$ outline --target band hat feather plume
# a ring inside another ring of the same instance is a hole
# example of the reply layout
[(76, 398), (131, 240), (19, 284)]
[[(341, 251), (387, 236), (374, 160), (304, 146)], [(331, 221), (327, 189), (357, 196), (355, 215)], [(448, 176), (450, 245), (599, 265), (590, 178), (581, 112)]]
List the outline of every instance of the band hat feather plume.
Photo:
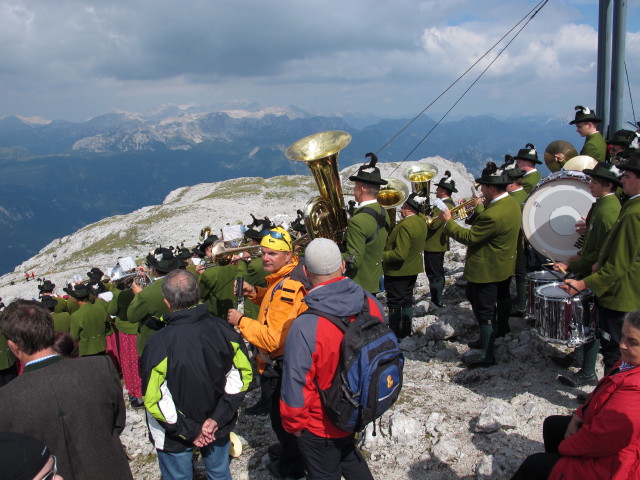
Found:
[(444, 174), (444, 177), (435, 185), (442, 188), (443, 188), (447, 190), (451, 193), (457, 193), (458, 191), (455, 186), (455, 181), (451, 179), (451, 172), (447, 169)]
[(489, 185), (507, 185), (513, 182), (511, 178), (500, 169), (498, 169), (494, 162), (488, 162), (485, 168), (483, 169), (481, 177), (475, 179), (475, 182), (482, 184)]
[(578, 104), (575, 108), (576, 112), (574, 120), (568, 124), (573, 125), (577, 123), (586, 122), (599, 123), (603, 121), (596, 116), (595, 112), (587, 107), (582, 106)]
[(584, 169), (583, 172), (587, 175), (606, 181), (610, 182), (618, 186), (622, 186), (620, 180), (621, 172), (616, 166), (602, 162), (598, 162), (593, 169)]
[(519, 150), (517, 155), (513, 158), (531, 162), (535, 164), (543, 164), (538, 158), (537, 150), (534, 145), (528, 142), (524, 148)]
[(385, 185), (389, 182), (381, 178), (380, 170), (375, 166), (378, 160), (377, 156), (373, 153), (369, 152), (364, 156), (371, 159), (369, 163), (361, 166), (358, 170), (358, 173), (349, 177), (349, 181), (357, 181), (377, 185)]
[(408, 205), (417, 212), (422, 211), (425, 204), (427, 200), (427, 196), (423, 196), (416, 192), (412, 192), (409, 196), (405, 202)]

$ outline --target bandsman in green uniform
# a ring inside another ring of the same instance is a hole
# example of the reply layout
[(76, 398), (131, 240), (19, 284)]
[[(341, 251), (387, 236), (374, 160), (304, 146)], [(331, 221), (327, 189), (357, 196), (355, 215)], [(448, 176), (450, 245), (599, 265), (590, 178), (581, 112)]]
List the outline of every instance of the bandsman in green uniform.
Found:
[(506, 192), (506, 185), (512, 182), (505, 174), (498, 170), (493, 162), (489, 162), (481, 177), (474, 180), (481, 185), (485, 207), (469, 230), (465, 229), (452, 220), (450, 210), (440, 212), (439, 217), (445, 224), (445, 232), (452, 238), (468, 246), (463, 277), (467, 281), (466, 294), (480, 328), (480, 339), (475, 345), (480, 350), (473, 350), (463, 356), (462, 361), (469, 366), (488, 366), (494, 364), (494, 342), (497, 329), (497, 313), (499, 306), (510, 303), (509, 286), (510, 280), (515, 270), (517, 244), (521, 224), (519, 203)]
[(71, 314), (65, 311), (57, 313), (55, 310), (58, 303), (58, 299), (52, 296), (43, 296), (41, 303), (50, 311), (54, 321), (54, 330), (57, 331), (69, 333), (70, 332), (71, 318)]
[(421, 196), (412, 192), (401, 207), (402, 220), (395, 226), (388, 238), (382, 257), (387, 304), (389, 311), (389, 326), (400, 339), (411, 335), (413, 314), (413, 291), (418, 275), (424, 271), (423, 264), (423, 256), (424, 240), (427, 234), (427, 226), (423, 217), (418, 214), (423, 210), (426, 197)]
[(238, 271), (237, 264), (232, 263), (232, 257), (229, 255), (212, 255), (212, 249), (219, 241), (214, 244), (209, 244), (205, 246), (206, 255), (211, 258), (212, 264), (205, 269), (199, 268), (197, 269), (200, 274), (198, 280), (201, 301), (208, 304), (208, 309), (211, 314), (225, 319), (229, 310), (237, 307), (234, 286)]
[(622, 206), (619, 216), (600, 247), (597, 260), (590, 274), (581, 280), (567, 279), (563, 288), (572, 294), (587, 288), (592, 292), (595, 298), (597, 323), (602, 332), (601, 347), (605, 369), (607, 373), (620, 358), (619, 345), (623, 320), (626, 313), (640, 309), (640, 245), (640, 163), (640, 152), (631, 156), (627, 162), (618, 165), (618, 169), (623, 171), (621, 178), (624, 193), (630, 197)]
[(522, 186), (528, 196), (541, 179), (541, 174), (537, 171), (536, 166), (543, 163), (538, 158), (537, 152), (533, 144), (528, 143), (524, 149), (520, 149), (515, 157), (514, 157), (517, 167), (524, 172)]
[(153, 282), (143, 288), (134, 282), (132, 289), (135, 297), (131, 302), (127, 310), (127, 321), (138, 324), (137, 347), (138, 356), (142, 355), (147, 339), (164, 325), (161, 319), (164, 314), (169, 312), (162, 295), (162, 285), (164, 276), (172, 270), (179, 268), (181, 262), (173, 256), (171, 250), (160, 247), (147, 256), (147, 262)]
[(78, 342), (79, 352), (80, 356), (88, 356), (105, 354), (106, 348), (106, 332), (108, 315), (103, 307), (91, 302), (91, 292), (88, 286), (82, 284), (78, 284), (72, 289), (66, 289), (64, 290), (76, 299), (80, 308), (71, 315), (70, 324), (70, 334), (72, 338)]
[[(602, 120), (596, 116), (595, 112), (589, 108), (577, 105), (575, 108), (576, 112), (574, 120), (570, 122), (570, 125), (575, 125), (577, 133), (585, 139), (584, 145), (580, 151), (580, 155), (586, 155), (591, 157), (600, 162), (605, 162), (606, 158), (607, 148), (606, 142), (601, 134), (598, 130), (598, 125)], [(562, 164), (566, 163), (563, 160)]]
[(53, 294), (56, 285), (49, 280), (44, 280), (42, 284), (38, 285), (39, 293), (41, 301), (46, 297), (51, 297), (56, 300), (55, 313), (69, 312), (67, 305), (67, 300)]
[[(444, 255), (450, 248), (449, 238), (444, 230), (444, 224), (441, 220), (437, 219), (429, 223), (424, 244), (424, 265), (426, 274), (428, 278), (431, 297), (431, 303), (440, 308), (444, 306), (443, 297), (443, 292), (445, 284), (444, 261)], [(445, 175), (436, 185), (435, 194), (436, 198), (441, 199), (450, 210), (455, 207), (454, 201), (452, 200), (451, 195), (458, 192), (455, 186), (455, 181), (451, 179), (451, 173), (445, 170)], [(431, 217), (437, 216), (441, 210), (435, 207), (431, 213)]]
[[(268, 274), (264, 269), (261, 254), (252, 255), (247, 252), (238, 262), (238, 276), (242, 276), (246, 282), (255, 287), (267, 287), (267, 283), (266, 278)], [(262, 237), (262, 233), (250, 228), (245, 231), (244, 235), (249, 245), (259, 247)], [(257, 318), (260, 306), (252, 302), (244, 302), (244, 311), (246, 317), (253, 318)]]
[(365, 155), (371, 158), (371, 162), (360, 167), (356, 175), (349, 176), (349, 180), (355, 182), (354, 189), (354, 197), (358, 205), (348, 223), (345, 236), (345, 261), (347, 265), (346, 275), (366, 290), (374, 294), (380, 291), (380, 280), (383, 274), (382, 261), (382, 254), (388, 237), (389, 219), (386, 211), (377, 201), (377, 196), (381, 185), (387, 185), (387, 181), (381, 178), (380, 171), (375, 165), (378, 159), (372, 152)]
[[(580, 222), (576, 225), (577, 229), (585, 228), (584, 243), (578, 254), (569, 258), (567, 262), (557, 262), (553, 268), (557, 271), (571, 272), (578, 278), (586, 278), (592, 273), (592, 266), (596, 263), (599, 250), (616, 221), (622, 208), (615, 194), (617, 186), (621, 186), (619, 170), (611, 164), (599, 163), (592, 169), (586, 169), (582, 171), (589, 176), (590, 182), (589, 186), (591, 193), (596, 200), (590, 209), (586, 218), (586, 225)], [(553, 361), (561, 366), (568, 367), (572, 365), (575, 360), (580, 363), (581, 369), (575, 374), (558, 377), (561, 382), (572, 386), (595, 385), (597, 381), (595, 369), (600, 343), (599, 339), (594, 339), (581, 346), (574, 352), (565, 357), (552, 357)]]
[(607, 162), (616, 165), (621, 162), (625, 161), (631, 155), (640, 147), (638, 144), (640, 141), (639, 133), (629, 130), (617, 130), (612, 137), (606, 141), (607, 147)]

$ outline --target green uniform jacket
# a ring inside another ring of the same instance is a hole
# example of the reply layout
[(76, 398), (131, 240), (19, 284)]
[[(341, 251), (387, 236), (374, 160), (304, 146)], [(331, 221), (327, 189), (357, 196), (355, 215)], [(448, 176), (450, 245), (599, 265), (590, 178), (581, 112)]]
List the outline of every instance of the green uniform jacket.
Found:
[(424, 218), (416, 214), (407, 217), (401, 220), (392, 231), (388, 238), (382, 258), (384, 274), (390, 276), (402, 276), (417, 275), (424, 271), (423, 252), (424, 244), (424, 240), (427, 234), (427, 226)]
[(522, 187), (528, 196), (542, 178), (540, 173), (536, 170), (523, 176), (523, 183)]
[(608, 233), (615, 223), (619, 215), (621, 208), (620, 202), (614, 194), (610, 194), (596, 200), (592, 206), (587, 216), (587, 231), (584, 239), (584, 243), (579, 253), (582, 258), (569, 262), (569, 267), (572, 272), (581, 278), (586, 277), (592, 273), (592, 266), (596, 263), (600, 248), (604, 242)]
[(584, 279), (587, 286), (594, 294), (598, 303), (603, 307), (622, 312), (628, 312), (640, 309), (640, 196), (627, 201), (621, 209), (619, 217), (608, 235), (599, 252), (598, 259), (599, 269)]
[[(444, 229), (444, 223), (440, 220), (436, 220), (428, 227), (424, 247), (424, 251), (431, 252), (445, 252), (450, 249), (449, 238)], [(451, 209), (455, 207), (454, 201), (450, 198), (446, 198), (443, 202)], [(436, 216), (440, 211), (439, 209), (435, 208), (431, 214), (431, 216)]]
[[(525, 249), (525, 241), (524, 234), (522, 229), (520, 229), (518, 238), (517, 253), (517, 261), (519, 262), (524, 261)], [(519, 203), (521, 212), (522, 213), (523, 206), (528, 194), (526, 192), (523, 188), (516, 191), (510, 192), (509, 195), (513, 198)]]
[(499, 282), (508, 279), (515, 271), (517, 245), (521, 222), (520, 208), (517, 201), (512, 197), (508, 195), (486, 207), (469, 230), (458, 225), (451, 219), (445, 225), (445, 231), (454, 239), (468, 246), (465, 264), (464, 277), (468, 282), (481, 283)]
[(207, 303), (209, 312), (226, 319), (227, 314), (229, 309), (234, 308), (237, 306), (234, 288), (234, 285), (238, 270), (237, 266), (233, 264), (229, 264), (224, 266), (213, 266), (203, 271), (198, 280), (200, 291), (200, 297), (203, 303)]
[[(245, 281), (253, 286), (264, 287), (268, 285), (265, 279), (268, 274), (264, 269), (262, 259), (260, 256), (251, 260), (248, 264), (244, 261), (238, 261), (238, 276), (243, 275)], [(244, 304), (244, 313), (246, 317), (254, 319), (258, 317), (260, 306), (247, 299)]]
[(138, 323), (133, 323), (128, 321), (127, 311), (129, 306), (133, 300), (134, 296), (133, 292), (130, 288), (126, 290), (116, 290), (113, 292), (114, 296), (109, 304), (107, 313), (111, 316), (116, 316), (115, 324), (118, 331), (130, 335), (137, 335), (138, 331)]
[(596, 132), (592, 134), (587, 136), (585, 140), (583, 147), (580, 152), (580, 155), (587, 155), (593, 158), (599, 162), (605, 162), (606, 158), (606, 143), (600, 132)]
[(71, 315), (70, 334), (74, 339), (79, 341), (79, 350), (80, 356), (92, 355), (106, 351), (106, 346), (105, 323), (107, 319), (106, 311), (99, 305), (87, 303), (80, 306), (78, 310)]
[[(64, 298), (53, 295), (51, 295), (51, 297), (56, 299), (57, 302), (55, 307), (54, 308), (54, 313), (70, 312), (69, 311), (67, 306), (67, 302)], [(45, 296), (44, 294), (41, 298), (41, 301)]]
[(138, 323), (138, 333), (136, 343), (138, 355), (141, 356), (148, 338), (156, 331), (143, 323), (147, 320), (152, 317), (160, 318), (169, 312), (164, 302), (162, 291), (163, 278), (158, 278), (137, 294), (131, 302), (127, 311), (127, 318), (129, 322)]
[(67, 311), (71, 314), (78, 310), (79, 309), (79, 305), (77, 301), (71, 297), (67, 298), (65, 301), (67, 305)]
[(71, 315), (67, 312), (61, 312), (59, 313), (53, 312), (52, 315), (54, 322), (54, 330), (69, 333), (70, 331), (71, 319)]
[(6, 337), (0, 333), (0, 370), (6, 369), (10, 367), (14, 364), (16, 360), (13, 354), (10, 350), (7, 343)]
[[(380, 228), (376, 237), (372, 241), (366, 242), (375, 232), (378, 227), (376, 220), (373, 216), (366, 213), (355, 214), (361, 209), (357, 208), (348, 223), (345, 238), (346, 251), (344, 259), (352, 259), (349, 275), (353, 281), (371, 293), (377, 293), (379, 289), (379, 281), (383, 274), (382, 261), (382, 254), (389, 234), (385, 228)], [(366, 205), (378, 212), (388, 213), (377, 202)], [(389, 226), (389, 219), (387, 214), (386, 225)]]

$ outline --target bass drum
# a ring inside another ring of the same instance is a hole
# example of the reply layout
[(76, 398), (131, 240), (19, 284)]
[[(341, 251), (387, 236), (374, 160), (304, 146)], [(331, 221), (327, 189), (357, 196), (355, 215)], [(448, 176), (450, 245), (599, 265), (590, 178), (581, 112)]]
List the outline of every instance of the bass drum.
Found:
[(533, 248), (539, 253), (546, 257), (551, 256), (553, 260), (564, 262), (570, 257), (576, 254), (582, 245), (584, 238), (576, 232), (576, 222), (587, 216), (594, 199), (589, 190), (587, 177), (584, 173), (576, 171), (561, 171), (552, 174), (540, 181), (528, 197), (523, 206), (523, 216), (522, 223), (524, 235)]

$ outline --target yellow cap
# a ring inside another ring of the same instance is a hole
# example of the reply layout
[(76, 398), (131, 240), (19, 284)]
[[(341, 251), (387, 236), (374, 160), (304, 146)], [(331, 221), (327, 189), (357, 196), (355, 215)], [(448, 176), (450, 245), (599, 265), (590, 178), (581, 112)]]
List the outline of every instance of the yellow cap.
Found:
[(277, 227), (270, 230), (262, 239), (260, 245), (267, 248), (278, 251), (284, 251), (288, 252), (292, 251), (292, 243), (291, 238), (289, 234), (286, 230), (281, 227)]

